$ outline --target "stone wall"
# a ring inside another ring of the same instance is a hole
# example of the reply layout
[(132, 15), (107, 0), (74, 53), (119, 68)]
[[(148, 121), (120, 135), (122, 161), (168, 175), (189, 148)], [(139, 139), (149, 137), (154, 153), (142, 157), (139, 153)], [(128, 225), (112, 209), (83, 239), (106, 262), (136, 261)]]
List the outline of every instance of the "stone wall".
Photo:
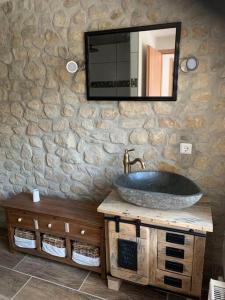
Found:
[[(0, 191), (3, 197), (37, 187), (44, 193), (75, 198), (90, 198), (96, 201), (101, 201), (111, 188), (112, 178), (122, 171), (122, 156), (125, 148), (136, 148), (134, 156), (143, 158), (148, 169), (170, 170), (187, 176), (195, 181), (209, 195), (213, 205), (215, 232), (209, 240), (207, 247), (208, 253), (220, 261), (221, 240), (225, 227), (225, 205), (224, 201), (225, 191), (225, 70), (224, 66), (225, 38), (224, 22), (212, 12), (205, 8), (201, 1), (159, 0), (24, 0), (0, 1)], [(66, 72), (65, 64), (68, 59), (76, 59), (81, 65), (84, 61), (84, 31), (171, 22), (182, 20), (181, 57), (192, 54), (198, 57), (200, 64), (197, 71), (186, 74), (179, 72), (178, 97), (177, 102), (145, 102), (87, 101), (85, 97), (85, 73), (81, 70), (75, 76)], [(178, 154), (180, 141), (192, 142), (194, 155), (188, 156)]]

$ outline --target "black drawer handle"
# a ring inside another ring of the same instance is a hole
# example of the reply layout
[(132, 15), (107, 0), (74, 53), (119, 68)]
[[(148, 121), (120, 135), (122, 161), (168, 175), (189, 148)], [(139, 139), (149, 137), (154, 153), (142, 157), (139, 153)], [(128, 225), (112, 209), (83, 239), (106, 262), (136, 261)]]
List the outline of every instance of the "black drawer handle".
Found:
[(168, 276), (164, 276), (164, 284), (179, 288), (182, 288), (182, 281), (181, 279), (175, 278)]
[(165, 269), (181, 273), (183, 273), (183, 264), (177, 262), (167, 261), (166, 259), (165, 264)]
[(172, 233), (168, 233), (167, 231), (166, 236), (166, 242), (168, 242), (176, 244), (184, 245), (185, 243), (185, 236), (183, 235)]
[(183, 249), (179, 249), (171, 247), (166, 247), (166, 255), (168, 256), (175, 257), (179, 258), (184, 259), (184, 251)]

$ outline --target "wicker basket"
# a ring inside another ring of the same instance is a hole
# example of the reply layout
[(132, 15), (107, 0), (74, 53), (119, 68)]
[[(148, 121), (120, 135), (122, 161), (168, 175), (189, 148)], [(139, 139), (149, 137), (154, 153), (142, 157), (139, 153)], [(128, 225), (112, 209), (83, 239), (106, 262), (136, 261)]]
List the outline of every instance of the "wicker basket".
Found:
[(30, 240), (34, 240), (36, 239), (35, 234), (34, 232), (26, 230), (27, 229), (15, 228), (15, 236), (18, 237)]
[(48, 234), (44, 234), (42, 240), (43, 242), (58, 248), (65, 248), (65, 239), (58, 237), (53, 236)]
[(99, 247), (98, 247), (84, 243), (78, 241), (74, 241), (72, 245), (73, 245), (73, 249), (76, 253), (89, 257), (93, 258), (97, 258), (100, 257), (100, 251)]

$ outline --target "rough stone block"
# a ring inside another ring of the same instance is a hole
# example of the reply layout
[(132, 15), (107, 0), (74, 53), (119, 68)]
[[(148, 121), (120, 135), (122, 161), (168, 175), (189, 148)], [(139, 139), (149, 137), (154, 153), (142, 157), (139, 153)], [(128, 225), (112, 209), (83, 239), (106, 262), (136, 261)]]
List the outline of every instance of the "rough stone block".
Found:
[(148, 115), (148, 114), (150, 111), (149, 106), (147, 103), (141, 102), (120, 102), (119, 104), (119, 108), (121, 115), (125, 116), (129, 118), (143, 118), (143, 116)]
[(51, 104), (56, 104), (54, 105), (60, 104), (60, 98), (59, 94), (56, 90), (52, 89), (45, 89), (43, 94), (43, 98), (42, 99), (44, 103)]
[(119, 129), (113, 129), (115, 130), (111, 130), (110, 137), (111, 142), (117, 144), (125, 144), (125, 146), (128, 142), (128, 137), (127, 132), (124, 131)]
[(144, 129), (135, 129), (137, 130), (133, 130), (132, 133), (131, 133), (129, 138), (131, 143), (134, 144), (140, 145), (145, 144), (148, 142), (148, 132)]

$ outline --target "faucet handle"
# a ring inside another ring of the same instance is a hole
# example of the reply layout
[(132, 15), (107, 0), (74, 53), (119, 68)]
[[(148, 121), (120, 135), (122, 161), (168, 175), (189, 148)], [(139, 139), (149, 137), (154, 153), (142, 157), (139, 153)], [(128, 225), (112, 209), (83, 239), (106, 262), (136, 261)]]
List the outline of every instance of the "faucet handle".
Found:
[(133, 151), (135, 151), (134, 147), (133, 149), (125, 149), (126, 154), (127, 153)]

